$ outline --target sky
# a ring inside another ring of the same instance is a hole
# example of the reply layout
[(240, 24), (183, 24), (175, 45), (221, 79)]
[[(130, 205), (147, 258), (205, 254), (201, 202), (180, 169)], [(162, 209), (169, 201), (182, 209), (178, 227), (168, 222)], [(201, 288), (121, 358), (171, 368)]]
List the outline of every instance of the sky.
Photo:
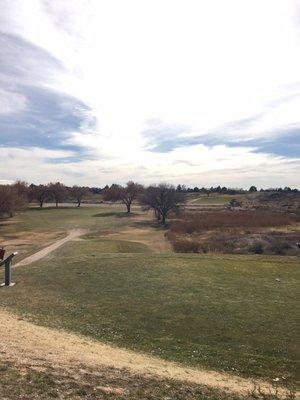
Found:
[(11, 182), (18, 179), (36, 183), (59, 181), (69, 185), (103, 186), (114, 182), (122, 184), (132, 180), (145, 184), (165, 182), (195, 186), (261, 187), (300, 186), (300, 0), (42, 0), (0, 0), (0, 182)]

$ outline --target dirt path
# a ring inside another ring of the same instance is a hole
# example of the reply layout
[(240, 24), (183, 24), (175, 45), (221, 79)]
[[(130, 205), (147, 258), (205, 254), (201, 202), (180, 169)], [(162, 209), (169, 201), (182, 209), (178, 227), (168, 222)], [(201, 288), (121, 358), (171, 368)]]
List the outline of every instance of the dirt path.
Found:
[(196, 202), (199, 201), (199, 197), (197, 197), (192, 199), (191, 199), (187, 201), (187, 205), (188, 204), (198, 203)]
[[(103, 344), (85, 337), (63, 331), (41, 327), (15, 316), (0, 308), (0, 354), (2, 359), (20, 364), (29, 363), (42, 366), (48, 364), (59, 367), (94, 367), (106, 366), (120, 369), (125, 368), (133, 373), (156, 376), (163, 378), (169, 378), (203, 385), (212, 386), (224, 390), (241, 394), (245, 394), (254, 387), (252, 380), (213, 371), (199, 370), (181, 366), (175, 363), (165, 361), (158, 358)], [(262, 389), (267, 390), (271, 387), (265, 382), (258, 382)]]
[(43, 258), (52, 252), (66, 243), (79, 237), (86, 233), (86, 230), (82, 229), (75, 229), (71, 231), (70, 231), (66, 237), (62, 239), (56, 241), (50, 245), (35, 253), (30, 256), (29, 256), (22, 260), (13, 267), (17, 267), (27, 265), (39, 260)]

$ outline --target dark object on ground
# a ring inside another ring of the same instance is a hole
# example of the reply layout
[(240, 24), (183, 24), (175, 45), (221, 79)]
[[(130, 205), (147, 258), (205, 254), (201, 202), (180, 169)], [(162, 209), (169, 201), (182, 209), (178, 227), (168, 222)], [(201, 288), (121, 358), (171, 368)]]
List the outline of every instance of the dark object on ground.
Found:
[(253, 243), (250, 247), (249, 245), (249, 250), (251, 253), (258, 254), (263, 254), (264, 252), (264, 247), (262, 243), (258, 242), (257, 243)]

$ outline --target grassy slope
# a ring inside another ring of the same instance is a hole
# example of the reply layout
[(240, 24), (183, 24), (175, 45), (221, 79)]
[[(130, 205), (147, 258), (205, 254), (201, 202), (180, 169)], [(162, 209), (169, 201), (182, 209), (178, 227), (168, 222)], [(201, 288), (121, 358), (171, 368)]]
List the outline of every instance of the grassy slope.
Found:
[[(122, 346), (151, 353), (166, 359), (174, 360), (196, 366), (205, 366), (249, 376), (275, 377), (280, 376), (294, 377), (296, 366), (296, 320), (295, 316), (297, 264), (296, 259), (275, 257), (249, 256), (178, 255), (138, 254), (147, 250), (134, 243), (113, 244), (108, 241), (90, 240), (72, 243), (57, 251), (58, 257), (15, 270), (15, 279), (19, 284), (12, 290), (0, 291), (0, 303), (16, 311), (26, 315), (40, 324), (67, 329)], [(112, 246), (121, 246), (124, 253), (128, 250), (137, 254), (109, 254)]]

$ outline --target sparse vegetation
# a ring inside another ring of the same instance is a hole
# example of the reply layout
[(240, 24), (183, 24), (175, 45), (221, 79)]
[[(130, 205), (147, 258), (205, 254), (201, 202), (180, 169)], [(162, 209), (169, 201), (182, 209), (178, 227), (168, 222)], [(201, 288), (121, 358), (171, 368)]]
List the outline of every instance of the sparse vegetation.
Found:
[(221, 230), (225, 230), (239, 228), (246, 228), (244, 229), (258, 228), (288, 226), (296, 223), (300, 221), (300, 218), (292, 215), (273, 212), (261, 211), (235, 211), (234, 213), (229, 211), (222, 212), (208, 212), (196, 213), (189, 212), (182, 214), (181, 218), (176, 218), (170, 222), (170, 227), (172, 232), (176, 232), (189, 233), (207, 231), (215, 229)]
[(197, 240), (190, 239), (190, 240), (186, 239), (182, 239), (175, 236), (177, 235), (172, 236), (172, 234), (167, 234), (167, 238), (171, 239), (172, 246), (175, 252), (180, 253), (195, 253), (204, 252), (205, 254), (205, 251), (201, 251), (202, 248)]
[[(246, 253), (259, 254), (298, 255), (298, 252), (296, 244), (300, 238), (299, 228), (297, 227), (300, 221), (300, 217), (292, 214), (287, 214), (276, 212), (252, 210), (254, 211), (229, 211), (195, 212), (189, 211), (173, 218), (170, 223), (170, 229), (166, 234), (175, 252), (190, 252), (205, 253), (209, 252), (242, 254)], [(282, 232), (283, 228), (285, 230), (290, 229), (290, 231)]]

